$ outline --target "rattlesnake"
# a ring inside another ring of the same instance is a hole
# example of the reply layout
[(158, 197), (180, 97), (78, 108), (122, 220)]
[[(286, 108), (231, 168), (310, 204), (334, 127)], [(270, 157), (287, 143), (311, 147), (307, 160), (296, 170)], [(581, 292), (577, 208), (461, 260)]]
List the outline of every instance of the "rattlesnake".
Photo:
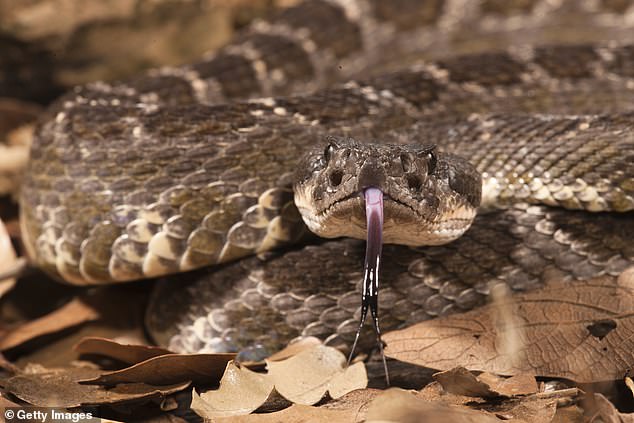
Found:
[[(482, 212), (468, 232), (459, 240), (441, 247), (385, 246), (381, 297), (382, 327), (389, 328), (476, 306), (484, 301), (491, 282), (501, 281), (518, 290), (539, 287), (551, 278), (578, 279), (604, 274), (615, 276), (634, 262), (632, 212), (634, 206), (634, 46), (609, 43), (518, 48), (411, 63), (394, 72), (394, 61), (378, 66), (387, 44), (402, 56), (423, 47), (437, 52), (450, 43), (450, 32), (477, 15), (472, 2), (404, 2), (390, 6), (378, 1), (341, 2), (309, 1), (283, 12), (272, 24), (259, 23), (225, 49), (194, 65), (157, 70), (127, 82), (81, 86), (61, 98), (47, 111), (35, 138), (21, 197), (21, 222), (28, 253), (43, 270), (70, 283), (88, 285), (153, 277), (242, 259), (219, 270), (198, 270), (159, 286), (148, 314), (148, 328), (156, 340), (180, 351), (231, 350), (255, 345), (269, 351), (298, 335), (317, 335), (336, 345), (348, 344), (356, 329), (363, 242), (352, 240), (318, 241), (310, 237), (292, 201), (291, 183), (300, 155), (317, 144), (321, 152), (326, 135), (390, 144), (422, 143), (466, 158), (483, 173)], [(491, 9), (499, 24), (542, 23), (561, 8), (567, 17), (566, 2), (482, 2), (479, 11)], [(606, 1), (607, 14), (598, 13), (610, 38), (631, 15), (615, 13)], [(341, 76), (360, 75), (352, 82), (330, 85)], [(228, 101), (243, 96), (257, 97), (248, 101)]]

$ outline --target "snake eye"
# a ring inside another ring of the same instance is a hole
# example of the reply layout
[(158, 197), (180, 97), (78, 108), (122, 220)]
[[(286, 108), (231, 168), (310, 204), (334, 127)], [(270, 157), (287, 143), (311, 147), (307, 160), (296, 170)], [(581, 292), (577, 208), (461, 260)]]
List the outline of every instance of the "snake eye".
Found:
[(427, 174), (430, 175), (435, 172), (437, 163), (437, 158), (435, 150), (437, 145), (432, 145), (425, 148), (418, 153), (419, 157), (426, 159), (428, 163), (427, 170)]
[(323, 154), (326, 165), (327, 165), (331, 158), (334, 153), (335, 149), (334, 145), (331, 143), (329, 143), (326, 147)]
[(429, 164), (428, 169), (428, 175), (430, 175), (435, 172), (436, 167), (437, 163), (437, 159), (436, 155), (434, 151), (431, 151), (428, 155)]

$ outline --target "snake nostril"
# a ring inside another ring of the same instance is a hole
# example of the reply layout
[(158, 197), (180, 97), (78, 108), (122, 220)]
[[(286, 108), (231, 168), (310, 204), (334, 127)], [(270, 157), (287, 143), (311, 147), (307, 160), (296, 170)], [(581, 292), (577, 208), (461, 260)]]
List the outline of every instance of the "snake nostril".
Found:
[(409, 174), (411, 175), (407, 175), (407, 179), (408, 187), (412, 190), (418, 190), (421, 188), (422, 182), (420, 178), (418, 176)]
[(329, 177), (331, 185), (335, 187), (341, 184), (343, 175), (343, 172), (340, 170), (332, 170), (334, 171), (330, 172)]

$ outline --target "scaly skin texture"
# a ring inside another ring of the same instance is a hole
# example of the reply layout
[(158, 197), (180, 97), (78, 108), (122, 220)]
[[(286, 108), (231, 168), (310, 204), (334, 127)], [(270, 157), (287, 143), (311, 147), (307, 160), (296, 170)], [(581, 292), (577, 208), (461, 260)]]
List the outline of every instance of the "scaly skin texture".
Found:
[[(570, 113), (573, 106), (583, 113), (631, 110), (634, 87), (628, 80), (633, 47), (597, 48), (594, 62), (588, 63), (586, 54), (572, 54), (586, 49), (566, 47), (534, 52), (556, 57), (568, 52), (568, 61), (561, 66), (595, 68), (594, 73), (564, 80), (543, 76), (545, 68), (536, 69), (537, 58), (524, 64), (504, 54), (494, 56), (467, 56), (357, 83), (349, 83), (311, 95), (210, 106), (195, 104), (179, 106), (140, 103), (135, 93), (96, 86), (77, 90), (73, 101), (63, 102), (55, 118), (43, 124), (33, 146), (21, 203), (25, 238), (40, 266), (70, 282), (81, 284), (123, 281), (176, 272), (226, 261), (291, 242), (301, 235), (303, 226), (290, 202), (292, 173), (303, 150), (322, 142), (327, 133), (386, 142), (420, 142), (437, 144), (441, 150), (462, 152), (485, 176), (483, 197), (492, 203), (512, 197), (586, 209), (626, 211), (632, 209), (632, 116), (557, 118), (555, 112)], [(549, 110), (549, 116), (463, 118), (475, 112)], [(579, 179), (585, 190), (577, 205), (554, 194)], [(507, 63), (502, 69), (477, 63)]]
[[(437, 145), (439, 151), (462, 155), (483, 173), (484, 209), (511, 208), (479, 217), (466, 238), (450, 245), (464, 248), (466, 272), (450, 271), (454, 279), (437, 296), (424, 288), (437, 285), (431, 274), (456, 259), (446, 256), (431, 261), (435, 250), (386, 249), (384, 280), (426, 291), (431, 305), (419, 312), (401, 302), (391, 307), (381, 293), (384, 329), (414, 320), (391, 318), (406, 312), (420, 317), (452, 311), (454, 303), (476, 305), (471, 301), (460, 302), (461, 292), (485, 292), (482, 281), (503, 280), (520, 290), (544, 283), (553, 268), (570, 278), (616, 273), (633, 262), (626, 232), (610, 232), (612, 227), (631, 228), (634, 188), (634, 101), (634, 47), (630, 45), (566, 45), (555, 47), (520, 48), (420, 62), (381, 76), (372, 76), (384, 51), (406, 53), (428, 47), (441, 49), (457, 24), (485, 22), (490, 18), (503, 27), (519, 14), (528, 32), (516, 36), (531, 40), (545, 19), (577, 13), (552, 9), (550, 2), (481, 2), (479, 12), (459, 1), (439, 2), (422, 12), (422, 27), (412, 27), (405, 8), (392, 12), (375, 2), (346, 2), (344, 7), (316, 0), (286, 11), (271, 24), (257, 24), (233, 44), (201, 62), (181, 68), (159, 70), (128, 82), (82, 86), (60, 99), (44, 118), (35, 139), (21, 201), (24, 239), (36, 263), (51, 274), (75, 284), (109, 283), (167, 274), (229, 261), (291, 244), (305, 236), (305, 228), (291, 200), (292, 174), (302, 152), (332, 135), (383, 143)], [(345, 326), (313, 325), (333, 303), (352, 314), (357, 308), (340, 302), (349, 295), (333, 294), (329, 301), (311, 301), (292, 287), (308, 285), (318, 290), (337, 278), (328, 271), (356, 272), (361, 263), (350, 240), (310, 247), (262, 267), (254, 258), (241, 263), (246, 280), (259, 284), (275, 263), (285, 263), (277, 278), (303, 311), (290, 317), (278, 311), (288, 306), (274, 303), (263, 287), (241, 290), (241, 297), (215, 306), (191, 305), (206, 317), (218, 312), (233, 316), (226, 324), (182, 310), (169, 326), (161, 317), (162, 304), (157, 303), (149, 319), (151, 333), (164, 341), (179, 331), (172, 344), (185, 350), (248, 345), (247, 338), (227, 330), (245, 326), (243, 311), (256, 303), (268, 303), (255, 322), (274, 325), (276, 337), (269, 332), (259, 341), (271, 348), (299, 332), (346, 335)], [(515, 240), (498, 252), (498, 241), (482, 241), (475, 235), (508, 221), (499, 237)], [(238, 97), (305, 92), (319, 87), (316, 93), (210, 105)], [(627, 22), (606, 5), (604, 18), (615, 21), (604, 28), (609, 35)], [(329, 86), (342, 76), (361, 74), (357, 81)], [(510, 261), (504, 268), (485, 262), (503, 255)], [(414, 47), (406, 41), (420, 39), (423, 33), (431, 45)], [(584, 210), (577, 212), (529, 206), (525, 203)], [(294, 272), (295, 260), (317, 273)], [(575, 223), (571, 228), (550, 231), (569, 219)], [(546, 217), (529, 225), (532, 210)], [(577, 232), (596, 225), (595, 233)], [(408, 272), (398, 271), (402, 258)], [(425, 263), (417, 274), (413, 263)], [(169, 300), (173, 293), (155, 297)], [(340, 324), (349, 318), (337, 315)], [(359, 292), (347, 284), (350, 294)]]
[[(491, 285), (500, 282), (508, 284), (512, 290), (536, 289), (549, 281), (587, 279), (601, 274), (616, 276), (634, 260), (634, 250), (630, 241), (634, 233), (631, 214), (603, 213), (589, 217), (586, 213), (539, 206), (519, 206), (480, 215), (466, 234), (455, 242), (439, 247), (410, 248), (393, 245), (384, 246), (379, 302), (382, 328), (391, 329), (442, 315), (468, 310), (485, 302)], [(178, 286), (172, 281), (162, 281), (154, 295), (154, 305), (148, 316), (148, 326), (159, 342), (179, 351), (229, 351), (253, 348), (256, 355), (277, 350), (288, 339), (301, 335), (317, 336), (339, 347), (350, 347), (358, 326), (364, 242), (355, 240), (342, 240), (323, 243), (273, 257), (246, 259), (215, 272), (205, 269), (195, 272), (186, 287)], [(366, 347), (374, 345), (374, 338), (368, 325), (361, 339)]]

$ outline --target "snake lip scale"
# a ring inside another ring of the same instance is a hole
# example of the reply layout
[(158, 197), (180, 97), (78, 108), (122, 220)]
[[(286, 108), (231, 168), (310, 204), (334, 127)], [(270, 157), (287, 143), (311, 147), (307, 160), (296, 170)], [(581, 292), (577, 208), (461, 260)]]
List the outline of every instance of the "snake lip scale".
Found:
[[(350, 216), (349, 210), (354, 209), (350, 222), (362, 227), (362, 224), (357, 223), (359, 212), (364, 206), (362, 192), (355, 192), (335, 202), (319, 213), (316, 220), (325, 220), (326, 216), (330, 216), (340, 214)], [(417, 214), (417, 210), (414, 207), (384, 193), (383, 197), (386, 210), (390, 210), (385, 215), (402, 215), (406, 214), (417, 215), (420, 223), (421, 221), (430, 226), (433, 222), (425, 217)], [(468, 227), (472, 221), (475, 214), (470, 210), (466, 210), (451, 219), (446, 220), (451, 225)], [(438, 243), (445, 243), (447, 239), (457, 237), (464, 232), (460, 230), (454, 235), (443, 236), (439, 232), (438, 237), (443, 240)], [(356, 238), (365, 239), (363, 236), (355, 236)], [(403, 244), (402, 240), (394, 244)], [(310, 217), (305, 219), (312, 221), (313, 219)], [(338, 234), (333, 237), (339, 237)], [(322, 236), (327, 236), (323, 233)]]

